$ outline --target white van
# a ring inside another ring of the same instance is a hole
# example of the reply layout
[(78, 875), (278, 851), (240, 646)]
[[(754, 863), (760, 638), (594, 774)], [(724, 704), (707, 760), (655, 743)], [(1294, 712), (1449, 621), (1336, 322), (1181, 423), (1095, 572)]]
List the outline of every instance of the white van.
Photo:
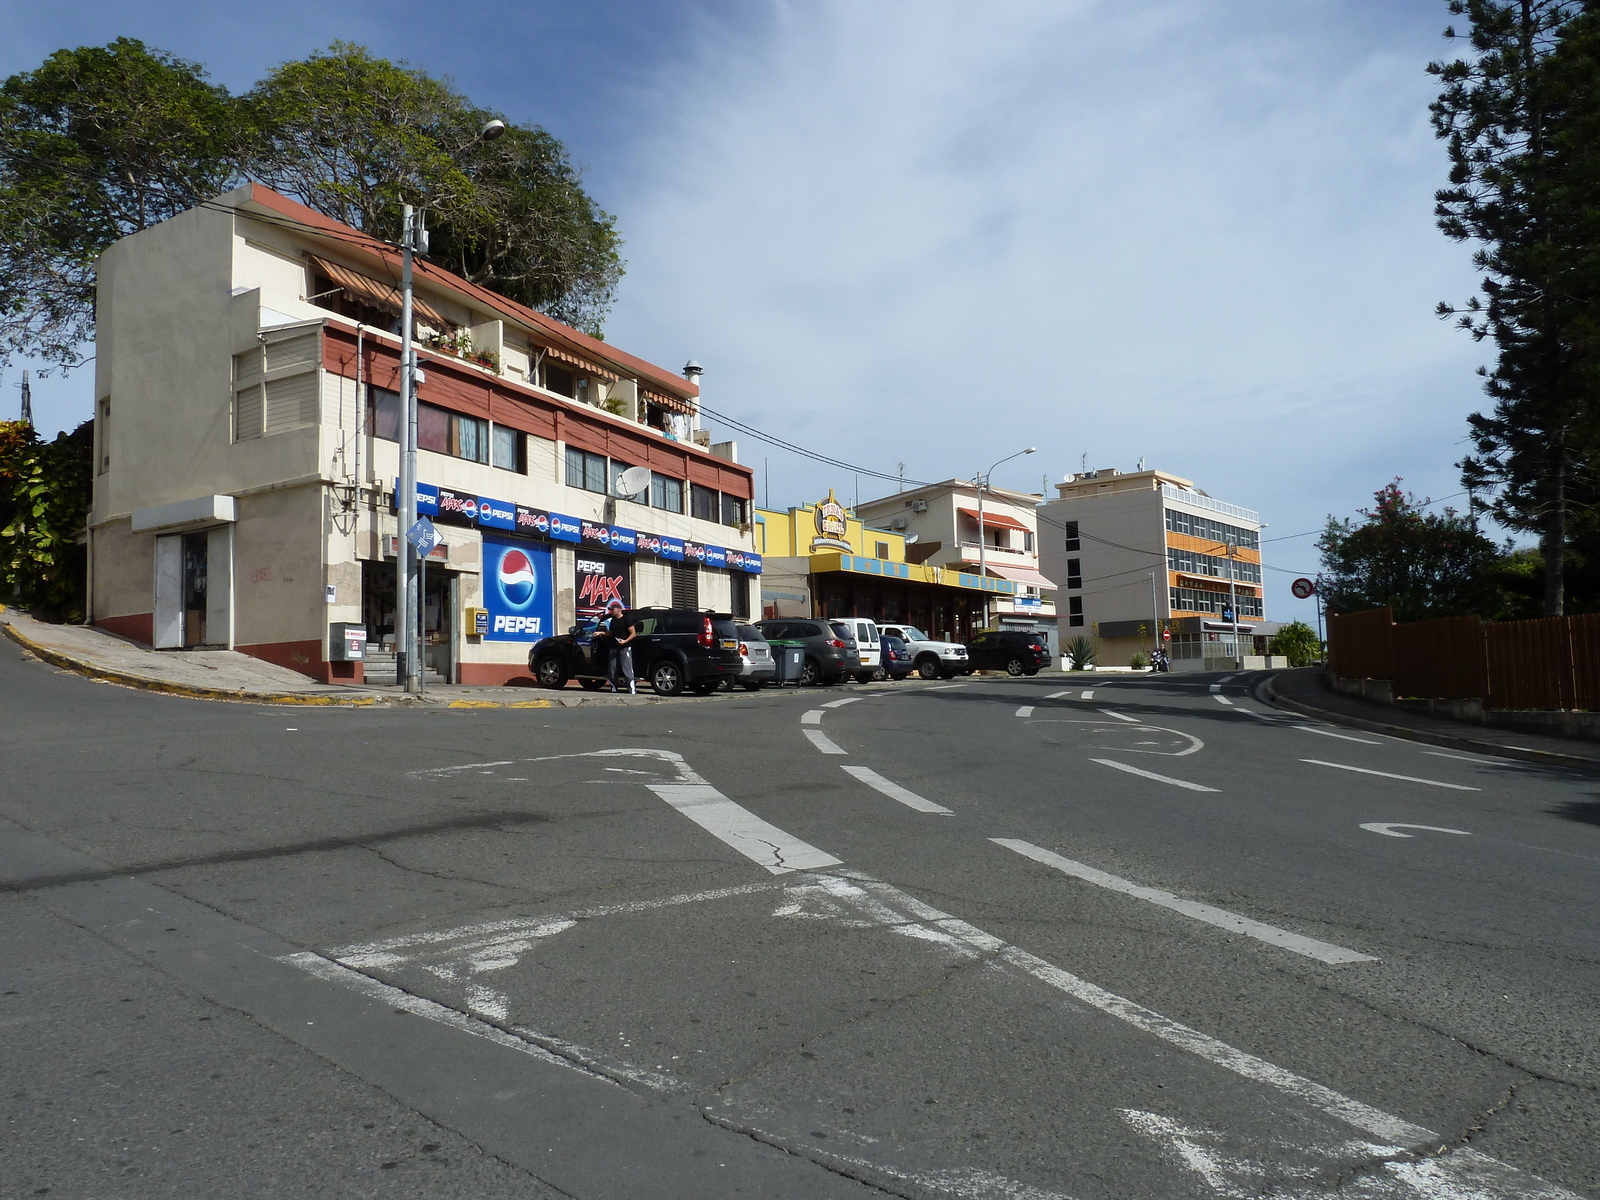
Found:
[(863, 618), (834, 618), (829, 621), (830, 626), (845, 640), (854, 642), (862, 669), (854, 675), (858, 682), (867, 682), (881, 677), (881, 636), (874, 621)]

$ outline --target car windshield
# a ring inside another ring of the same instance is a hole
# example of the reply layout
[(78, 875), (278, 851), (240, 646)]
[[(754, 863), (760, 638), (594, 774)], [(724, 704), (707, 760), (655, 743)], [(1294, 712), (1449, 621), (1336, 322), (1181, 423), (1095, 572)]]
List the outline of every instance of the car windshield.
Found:
[(919, 630), (913, 627), (902, 627), (905, 640), (910, 641), (927, 641), (932, 640)]
[(762, 642), (766, 640), (761, 630), (753, 626), (741, 624), (737, 626), (738, 635), (742, 640)]

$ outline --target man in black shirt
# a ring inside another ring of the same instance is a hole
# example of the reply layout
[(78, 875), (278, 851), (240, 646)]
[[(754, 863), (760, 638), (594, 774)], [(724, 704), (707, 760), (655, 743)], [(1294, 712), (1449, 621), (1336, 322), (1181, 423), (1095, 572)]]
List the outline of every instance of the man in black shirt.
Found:
[(626, 678), (627, 689), (630, 694), (636, 694), (636, 685), (632, 654), (632, 643), (637, 635), (632, 619), (625, 614), (621, 601), (613, 600), (608, 606), (606, 619), (601, 626), (608, 634), (609, 654), (607, 675), (613, 692), (618, 691), (619, 679)]

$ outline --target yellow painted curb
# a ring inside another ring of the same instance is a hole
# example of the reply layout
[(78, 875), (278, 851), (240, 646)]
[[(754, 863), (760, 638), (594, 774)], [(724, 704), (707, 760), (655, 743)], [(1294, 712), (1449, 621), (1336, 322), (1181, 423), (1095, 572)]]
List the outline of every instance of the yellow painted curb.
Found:
[(372, 706), (376, 701), (371, 697), (341, 697), (287, 693), (257, 693), (170, 683), (101, 667), (41, 645), (7, 622), (0, 625), (8, 637), (40, 659), (58, 667), (96, 680), (153, 692), (197, 699), (307, 706)]
[(448, 703), (447, 707), (453, 709), (497, 709), (505, 706), (497, 702), (485, 701), (456, 700)]
[(512, 702), (505, 707), (516, 709), (545, 708), (556, 707), (555, 702), (548, 700), (535, 700), (533, 701), (524, 701)]

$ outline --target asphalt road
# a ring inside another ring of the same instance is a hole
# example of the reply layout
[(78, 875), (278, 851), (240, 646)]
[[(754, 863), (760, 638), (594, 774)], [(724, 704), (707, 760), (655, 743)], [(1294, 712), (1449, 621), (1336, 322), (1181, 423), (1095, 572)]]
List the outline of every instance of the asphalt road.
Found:
[(1248, 677), (1000, 678), (733, 696), (706, 703), (545, 710), (381, 711), (205, 704), (89, 683), (0, 647), (0, 863), (1, 1195), (70, 1197), (1074, 1197), (1600, 1198), (1600, 807), (1596, 779), (1319, 725), (1263, 704)]

